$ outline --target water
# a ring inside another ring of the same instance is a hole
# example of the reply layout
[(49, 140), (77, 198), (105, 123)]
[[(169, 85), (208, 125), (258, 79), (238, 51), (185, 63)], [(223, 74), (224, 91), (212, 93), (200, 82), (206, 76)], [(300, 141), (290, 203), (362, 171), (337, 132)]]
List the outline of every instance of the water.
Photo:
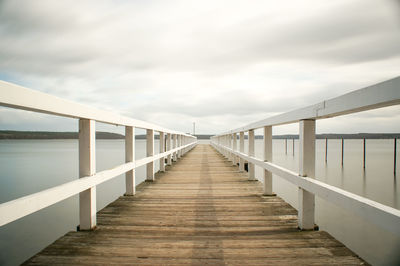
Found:
[[(78, 179), (78, 144), (77, 140), (0, 140), (0, 202), (4, 202), (70, 181)], [(393, 140), (367, 140), (367, 160), (365, 173), (362, 168), (362, 140), (345, 140), (345, 161), (343, 169), (340, 164), (340, 140), (329, 140), (328, 155), (328, 163), (325, 164), (324, 140), (317, 140), (316, 175), (319, 180), (396, 208), (400, 207), (399, 185), (393, 175)], [(77, 195), (68, 199), (9, 224), (0, 228), (0, 265), (13, 265), (21, 263), (67, 232), (75, 229), (78, 222), (78, 204)], [(327, 231), (369, 262), (378, 265), (394, 265), (399, 264), (400, 239), (357, 217), (348, 212), (317, 198), (316, 203), (316, 222), (322, 230)], [(97, 172), (124, 163), (124, 140), (97, 140), (96, 147)], [(124, 176), (119, 176), (97, 187), (97, 210), (101, 209), (124, 193)], [(285, 155), (284, 140), (273, 140), (274, 163), (295, 171), (298, 171), (298, 141), (295, 142), (295, 156), (292, 156), (292, 143), (288, 140), (288, 154)], [(274, 175), (274, 191), (293, 206), (297, 208), (297, 187)], [(136, 140), (136, 159), (143, 158), (145, 154), (145, 140)], [(145, 167), (141, 167), (136, 170), (136, 184), (145, 180)], [(262, 140), (256, 140), (256, 156), (262, 157)], [(262, 177), (262, 170), (256, 166), (256, 177)], [(158, 151), (158, 141), (156, 141), (154, 150)], [(154, 169), (158, 170), (158, 161)]]
[[(0, 203), (8, 201), (71, 181), (78, 179), (78, 140), (0, 140)], [(16, 265), (21, 263), (38, 252), (64, 234), (69, 231), (74, 230), (79, 223), (78, 196), (77, 195), (6, 225), (0, 228), (0, 265)], [(124, 140), (96, 140), (96, 171), (109, 169), (125, 162)], [(122, 175), (97, 186), (97, 210), (104, 208), (107, 204), (113, 201), (125, 192), (125, 179)], [(145, 158), (145, 140), (136, 140), (136, 159)], [(145, 178), (145, 165), (136, 169), (136, 184), (143, 182)], [(156, 155), (159, 148), (159, 143), (156, 139), (155, 144)], [(155, 170), (159, 170), (159, 161), (155, 162)]]
[[(362, 140), (345, 140), (344, 167), (341, 166), (341, 140), (328, 140), (328, 162), (325, 164), (325, 140), (316, 140), (316, 179), (326, 183), (365, 197), (386, 205), (399, 209), (400, 205), (400, 186), (393, 174), (393, 140), (367, 140), (366, 149), (366, 167), (363, 171), (363, 145)], [(400, 265), (400, 236), (396, 236), (354, 215), (348, 211), (316, 197), (316, 224), (323, 230), (328, 232), (368, 262), (374, 265)], [(287, 156), (285, 152), (285, 140), (273, 140), (273, 162), (298, 173), (298, 140), (295, 141), (295, 152), (293, 157), (292, 140), (288, 141), (288, 147)], [(294, 207), (297, 208), (297, 187), (279, 177), (274, 175), (273, 180), (273, 191)], [(255, 153), (257, 157), (262, 158), (263, 140), (256, 140)], [(256, 166), (256, 177), (262, 182), (262, 169)], [(245, 143), (245, 151), (249, 144)]]

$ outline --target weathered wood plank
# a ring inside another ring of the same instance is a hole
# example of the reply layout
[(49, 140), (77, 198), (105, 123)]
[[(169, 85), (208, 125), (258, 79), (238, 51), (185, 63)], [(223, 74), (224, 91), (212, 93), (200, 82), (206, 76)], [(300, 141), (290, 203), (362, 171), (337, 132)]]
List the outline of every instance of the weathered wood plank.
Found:
[(219, 265), (263, 265), (267, 264), (280, 265), (355, 265), (366, 264), (342, 244), (325, 232), (313, 231), (298, 231), (297, 226), (297, 211), (277, 196), (263, 197), (261, 183), (248, 181), (248, 177), (215, 151), (208, 145), (199, 145), (194, 149), (185, 155), (174, 166), (166, 166), (166, 172), (156, 174), (154, 182), (146, 182), (138, 187), (136, 196), (122, 196), (97, 213), (98, 225), (96, 230), (88, 232), (69, 232), (26, 262), (27, 265), (72, 264), (88, 265), (111, 264), (172, 265), (183, 264), (202, 265), (206, 264)]

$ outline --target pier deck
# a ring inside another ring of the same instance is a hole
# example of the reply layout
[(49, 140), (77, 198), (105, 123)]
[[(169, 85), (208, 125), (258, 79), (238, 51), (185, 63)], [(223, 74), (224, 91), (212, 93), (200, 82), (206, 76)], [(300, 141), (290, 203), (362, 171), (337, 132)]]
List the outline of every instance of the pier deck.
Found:
[(263, 197), (260, 182), (248, 181), (247, 173), (242, 173), (209, 145), (198, 145), (163, 173), (157, 173), (155, 182), (146, 182), (139, 186), (136, 196), (123, 196), (98, 212), (98, 225), (96, 230), (84, 232), (69, 232), (26, 262), (27, 265), (84, 264), (90, 265), (97, 264), (134, 264), (155, 265), (164, 264), (257, 265), (361, 265), (366, 264), (352, 252), (326, 232), (320, 231), (298, 231), (297, 226), (297, 211), (277, 196)]

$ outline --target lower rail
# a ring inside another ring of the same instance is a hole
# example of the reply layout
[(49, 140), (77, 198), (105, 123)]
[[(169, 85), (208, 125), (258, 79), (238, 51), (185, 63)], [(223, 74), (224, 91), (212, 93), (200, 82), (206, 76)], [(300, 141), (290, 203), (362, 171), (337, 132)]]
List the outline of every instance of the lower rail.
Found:
[(312, 178), (300, 176), (298, 173), (294, 172), (277, 165), (270, 162), (266, 162), (253, 156), (237, 151), (214, 142), (211, 143), (213, 147), (222, 154), (226, 155), (227, 158), (231, 159), (236, 156), (241, 159), (240, 162), (248, 161), (250, 163), (256, 165), (269, 172), (276, 175), (305, 190), (331, 203), (355, 213), (366, 220), (375, 224), (384, 229), (397, 235), (400, 235), (400, 210), (381, 204), (377, 202), (333, 186), (324, 183)]
[(139, 167), (176, 153), (179, 152), (185, 153), (192, 149), (198, 142), (194, 142), (171, 150), (138, 160), (118, 166), (114, 168), (97, 173), (91, 176), (86, 176), (70, 182), (48, 189), (23, 197), (1, 204), (0, 205), (0, 226), (4, 225), (59, 202), (84, 191), (91, 188), (95, 187), (100, 184), (118, 176), (126, 173)]

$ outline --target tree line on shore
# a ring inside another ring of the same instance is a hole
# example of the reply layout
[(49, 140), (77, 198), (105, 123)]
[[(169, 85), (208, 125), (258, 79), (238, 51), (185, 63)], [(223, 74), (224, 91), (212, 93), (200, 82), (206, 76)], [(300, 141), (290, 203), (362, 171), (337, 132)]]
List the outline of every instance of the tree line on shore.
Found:
[[(78, 132), (60, 132), (38, 131), (22, 131), (0, 130), (0, 139), (78, 139)], [(349, 139), (387, 139), (400, 138), (400, 133), (358, 133), (354, 134), (316, 134), (317, 139), (342, 139), (340, 138)], [(121, 134), (108, 132), (96, 131), (96, 139), (123, 139), (126, 137)], [(286, 135), (276, 135), (272, 137), (275, 139), (298, 139), (298, 135), (292, 134)], [(208, 134), (200, 134), (195, 136), (199, 139), (209, 139), (214, 135)], [(145, 139), (147, 135), (136, 135), (136, 139)], [(256, 135), (255, 138), (257, 139), (261, 139), (264, 137), (260, 135)], [(157, 139), (160, 137), (156, 134), (155, 137)], [(248, 135), (245, 135), (246, 140)]]

